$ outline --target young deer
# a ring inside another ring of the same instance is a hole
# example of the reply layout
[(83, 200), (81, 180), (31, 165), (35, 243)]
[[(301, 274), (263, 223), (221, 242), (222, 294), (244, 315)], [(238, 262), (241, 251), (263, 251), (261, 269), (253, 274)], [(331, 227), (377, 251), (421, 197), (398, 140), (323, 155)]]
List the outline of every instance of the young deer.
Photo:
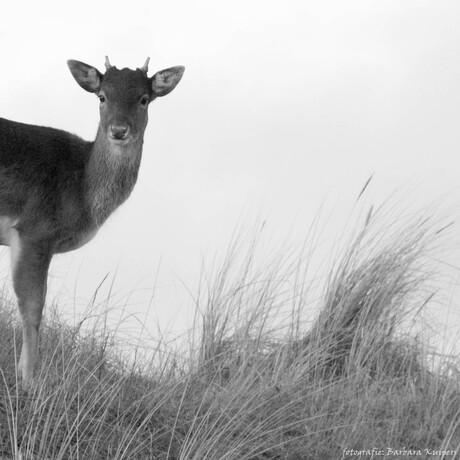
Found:
[(25, 390), (30, 386), (37, 357), (39, 329), (45, 300), (48, 268), (53, 254), (71, 251), (83, 245), (93, 238), (99, 228), (116, 208), (128, 198), (135, 184), (141, 160), (144, 133), (148, 119), (147, 110), (150, 102), (171, 92), (180, 81), (185, 69), (181, 66), (169, 68), (157, 73), (151, 78), (147, 77), (149, 57), (142, 67), (135, 70), (124, 68), (120, 70), (112, 66), (106, 56), (104, 75), (92, 66), (73, 60), (67, 62), (72, 75), (80, 86), (87, 91), (96, 94), (100, 102), (100, 122), (95, 141), (88, 142), (68, 132), (51, 128), (24, 124), (0, 118), (0, 245), (10, 246), (13, 283), (23, 324), (23, 341), (19, 364)]

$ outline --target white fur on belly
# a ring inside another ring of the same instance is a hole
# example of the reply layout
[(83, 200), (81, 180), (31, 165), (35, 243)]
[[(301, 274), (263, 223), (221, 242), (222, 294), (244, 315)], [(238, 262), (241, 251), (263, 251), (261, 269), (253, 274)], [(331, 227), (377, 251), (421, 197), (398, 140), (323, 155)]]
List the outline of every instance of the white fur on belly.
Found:
[(12, 233), (14, 229), (12, 228), (15, 223), (16, 223), (15, 219), (13, 219), (7, 216), (0, 216), (0, 244), (3, 245), (10, 246), (11, 243)]

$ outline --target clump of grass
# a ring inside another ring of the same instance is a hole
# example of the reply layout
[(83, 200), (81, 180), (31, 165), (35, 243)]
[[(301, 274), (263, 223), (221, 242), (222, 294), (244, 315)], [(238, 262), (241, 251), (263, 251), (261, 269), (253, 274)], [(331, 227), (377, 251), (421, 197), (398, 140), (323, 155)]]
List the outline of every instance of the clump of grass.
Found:
[[(428, 305), (435, 292), (429, 288), (435, 268), (430, 254), (437, 249), (443, 231), (434, 219), (419, 217), (407, 222), (398, 221), (381, 209), (368, 218), (349, 243), (335, 256), (320, 297), (313, 296), (308, 279), (309, 258), (284, 249), (274, 253), (260, 247), (263, 225), (250, 235), (242, 233), (234, 239), (221, 266), (210, 273), (203, 269), (201, 284), (194, 299), (198, 312), (187, 350), (154, 349), (149, 366), (142, 365), (117, 353), (116, 337), (96, 327), (90, 332), (49, 319), (43, 330), (41, 358), (36, 385), (26, 394), (19, 388), (15, 370), (15, 351), (19, 349), (19, 328), (12, 309), (7, 302), (0, 309), (0, 365), (2, 380), (0, 411), (0, 455), (28, 459), (219, 459), (234, 460), (346, 458), (348, 450), (384, 449), (416, 449), (429, 457), (428, 451), (460, 449), (460, 374), (458, 361), (431, 357), (430, 349), (418, 334), (423, 323), (415, 325), (420, 311)], [(306, 311), (314, 299), (318, 308), (313, 322)]]

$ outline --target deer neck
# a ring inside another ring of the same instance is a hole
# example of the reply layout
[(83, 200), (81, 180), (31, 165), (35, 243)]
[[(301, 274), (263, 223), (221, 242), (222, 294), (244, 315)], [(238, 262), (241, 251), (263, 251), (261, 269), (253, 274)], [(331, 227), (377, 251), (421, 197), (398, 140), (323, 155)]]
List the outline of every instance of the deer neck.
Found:
[(116, 144), (108, 139), (99, 127), (85, 171), (84, 192), (87, 208), (93, 220), (98, 227), (103, 224), (110, 214), (128, 198), (133, 189), (137, 179), (142, 154), (143, 136), (126, 144)]

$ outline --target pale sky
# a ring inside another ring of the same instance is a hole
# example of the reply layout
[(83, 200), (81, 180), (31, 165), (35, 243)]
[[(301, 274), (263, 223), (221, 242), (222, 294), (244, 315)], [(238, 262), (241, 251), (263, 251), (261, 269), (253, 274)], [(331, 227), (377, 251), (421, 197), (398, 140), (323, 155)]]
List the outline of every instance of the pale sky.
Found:
[[(78, 59), (102, 69), (106, 53), (116, 67), (139, 67), (150, 56), (150, 72), (181, 64), (187, 68), (183, 79), (173, 93), (151, 105), (139, 181), (130, 199), (120, 208), (91, 243), (76, 252), (56, 257), (52, 263), (49, 300), (59, 295), (64, 308), (74, 302), (83, 309), (106, 274), (116, 274), (115, 288), (120, 298), (131, 293), (133, 312), (143, 312), (156, 285), (153, 313), (162, 326), (191, 315), (183, 283), (193, 290), (197, 283), (202, 260), (212, 260), (216, 252), (223, 252), (241, 215), (262, 214), (274, 235), (301, 239), (323, 202), (329, 211), (331, 238), (338, 235), (364, 182), (374, 173), (366, 200), (379, 203), (397, 189), (408, 187), (412, 192), (403, 205), (416, 208), (444, 196), (450, 206), (460, 202), (459, 172), (460, 40), (460, 3), (456, 1), (390, 0), (328, 1), (183, 1), (167, 2), (135, 1), (63, 2), (45, 1), (9, 2), (3, 6), (0, 21), (1, 60), (0, 117), (65, 129), (91, 140), (98, 124), (98, 100), (77, 86), (67, 67), (66, 59)], [(3, 251), (0, 273), (8, 274), (7, 251)], [(180, 321), (172, 327), (179, 332), (186, 324)]]

